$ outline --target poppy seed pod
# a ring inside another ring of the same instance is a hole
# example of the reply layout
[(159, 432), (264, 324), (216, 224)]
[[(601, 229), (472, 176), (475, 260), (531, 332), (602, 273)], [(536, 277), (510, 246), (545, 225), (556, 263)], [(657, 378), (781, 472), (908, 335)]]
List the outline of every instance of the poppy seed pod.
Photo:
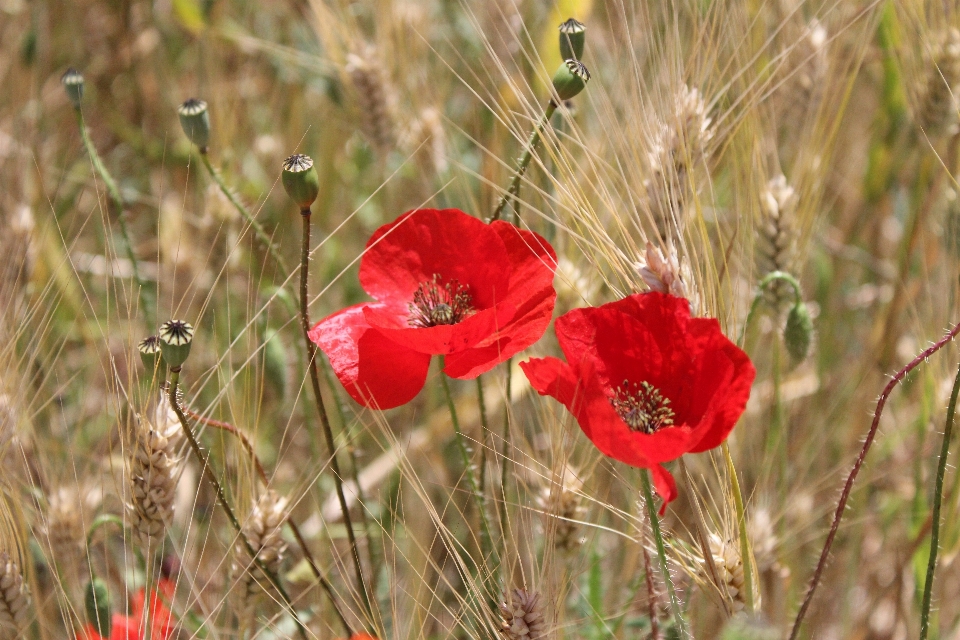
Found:
[(586, 66), (577, 60), (573, 59), (567, 59), (560, 66), (553, 78), (552, 82), (553, 86), (561, 101), (569, 100), (582, 92), (591, 76)]
[(160, 349), (164, 360), (173, 371), (178, 371), (189, 355), (195, 329), (188, 323), (178, 320), (171, 320), (162, 324), (159, 331)]
[(88, 621), (101, 638), (109, 638), (112, 630), (111, 609), (111, 600), (109, 590), (106, 584), (97, 577), (93, 577), (87, 586), (84, 599), (85, 611)]
[(795, 364), (804, 361), (809, 354), (814, 334), (813, 323), (807, 305), (801, 301), (792, 307), (788, 314), (783, 334), (783, 338), (791, 359)]
[(559, 45), (561, 56), (564, 60), (572, 59), (579, 60), (582, 58), (585, 42), (585, 25), (573, 18), (571, 18), (559, 25)]
[(206, 102), (195, 98), (190, 98), (180, 105), (177, 110), (182, 129), (189, 139), (200, 148), (201, 152), (205, 152), (209, 142), (210, 128), (209, 114)]
[(79, 110), (84, 90), (84, 77), (80, 72), (73, 68), (69, 68), (61, 78), (61, 82), (74, 108)]
[(149, 336), (141, 341), (138, 346), (138, 350), (142, 361), (147, 372), (151, 375), (155, 373), (158, 380), (164, 380), (166, 376), (166, 364), (162, 356), (160, 339), (156, 336)]
[(308, 156), (303, 154), (293, 154), (283, 162), (282, 181), (283, 185), (288, 195), (303, 212), (309, 211), (310, 207), (316, 199), (319, 193), (319, 178), (312, 159)]

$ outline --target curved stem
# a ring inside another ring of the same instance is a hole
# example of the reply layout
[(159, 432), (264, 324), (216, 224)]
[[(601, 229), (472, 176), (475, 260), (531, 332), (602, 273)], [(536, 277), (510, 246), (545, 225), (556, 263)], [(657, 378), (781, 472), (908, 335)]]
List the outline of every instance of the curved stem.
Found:
[(523, 177), (532, 159), (533, 153), (539, 143), (543, 132), (557, 108), (556, 104), (551, 100), (530, 136), (528, 140), (523, 154), (518, 161), (517, 167), (512, 178), (507, 191), (501, 198), (490, 221), (500, 220), (507, 204), (518, 195)]
[(642, 488), (653, 535), (657, 549), (660, 568), (668, 593), (672, 612), (678, 633), (678, 637), (682, 639), (687, 637), (686, 626), (669, 570), (663, 537), (660, 527), (659, 520), (652, 493), (649, 470), (642, 469), (640, 474)]
[(756, 292), (752, 301), (751, 305), (737, 341), (738, 346), (743, 347), (747, 331), (753, 320), (760, 304), (763, 300), (763, 291), (769, 284), (775, 281), (784, 281), (790, 284), (794, 291), (794, 305), (799, 304), (802, 300), (802, 290), (799, 281), (792, 275), (786, 272), (780, 271), (773, 271), (768, 274), (758, 283)]
[(955, 338), (960, 331), (960, 323), (957, 323), (938, 341), (922, 352), (893, 376), (880, 395), (871, 425), (860, 452), (846, 481), (840, 497), (829, 532), (803, 602), (796, 616), (789, 639), (796, 640), (799, 634), (800, 627), (821, 579), (833, 542), (837, 534), (844, 511), (855, 480), (876, 435), (883, 409), (890, 394), (906, 375)]
[[(342, 612), (332, 587), (319, 568), (296, 522), (289, 515), (285, 520), (289, 526), (303, 554), (315, 577), (325, 591), (348, 637), (353, 635), (353, 631)], [(183, 407), (184, 413), (191, 418), (206, 425), (228, 432), (237, 437), (253, 462), (258, 476), (265, 487), (269, 486), (268, 478), (263, 465), (252, 444), (243, 431), (229, 423), (202, 416), (187, 407)]]
[(139, 264), (133, 250), (133, 243), (126, 223), (124, 202), (117, 185), (115, 181), (103, 163), (90, 137), (80, 109), (75, 109), (75, 111), (83, 145), (91, 161), (94, 170), (104, 182), (112, 207), (117, 215), (124, 244), (124, 249), (131, 266), (132, 274), (138, 288), (138, 295), (144, 308), (144, 313), (149, 320), (153, 318), (156, 310), (150, 289), (140, 273)]
[(193, 452), (201, 466), (201, 477), (206, 475), (213, 486), (218, 500), (230, 523), (235, 530), (242, 544), (254, 563), (272, 583), (296, 621), (299, 634), (303, 640), (307, 640), (306, 629), (292, 605), (292, 601), (276, 574), (264, 565), (244, 532), (235, 512), (227, 499), (223, 486), (210, 468), (209, 459), (203, 451), (180, 405), (177, 395), (180, 369), (172, 369), (170, 373), (168, 394), (170, 403), (176, 414)]
[(919, 640), (926, 640), (928, 633), (933, 584), (938, 552), (941, 508), (944, 480), (957, 402), (960, 391), (960, 366), (958, 368), (948, 407), (943, 439), (936, 476), (931, 519), (931, 542), (921, 610), (921, 622)]
[(239, 200), (236, 196), (228, 187), (219, 173), (213, 166), (209, 159), (206, 148), (202, 148), (200, 152), (200, 158), (211, 177), (224, 195), (254, 231), (256, 237), (260, 243), (267, 251), (285, 277), (289, 273), (286, 265), (277, 247), (263, 227)]
[(342, 476), (337, 457), (337, 449), (328, 415), (323, 401), (316, 362), (317, 352), (316, 345), (309, 338), (310, 323), (308, 311), (308, 287), (311, 221), (310, 209), (301, 210), (302, 224), (302, 235), (300, 277), (300, 318), (308, 356), (308, 367), (316, 406), (328, 452), (337, 495), (350, 546), (358, 586), (366, 612), (372, 624), (374, 620), (373, 611), (365, 581), (356, 538), (344, 492)]

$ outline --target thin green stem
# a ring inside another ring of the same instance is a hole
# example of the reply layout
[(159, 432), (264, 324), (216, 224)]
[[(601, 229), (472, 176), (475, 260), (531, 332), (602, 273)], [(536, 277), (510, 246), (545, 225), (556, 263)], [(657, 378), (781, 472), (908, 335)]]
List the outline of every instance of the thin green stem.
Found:
[(284, 603), (293, 616), (297, 625), (299, 634), (303, 640), (307, 640), (306, 630), (294, 608), (291, 599), (276, 574), (263, 564), (242, 528), (241, 524), (227, 498), (222, 484), (216, 476), (209, 464), (209, 459), (203, 451), (191, 426), (179, 403), (177, 392), (180, 370), (176, 369), (170, 372), (168, 395), (170, 403), (176, 414), (193, 452), (201, 466), (201, 477), (206, 476), (210, 481), (215, 491), (218, 501), (252, 561), (257, 566), (276, 588)]
[(289, 273), (285, 263), (276, 245), (263, 227), (243, 204), (239, 200), (232, 190), (228, 188), (222, 177), (212, 164), (205, 149), (201, 149), (200, 157), (209, 174), (224, 195), (254, 231), (256, 238), (274, 260), (285, 277)]
[(455, 436), (468, 484), (481, 520), (481, 549), (490, 545), (492, 540), (490, 527), (484, 507), (484, 499), (475, 474), (466, 440), (461, 429), (453, 397), (443, 369), (444, 365), (444, 358), (440, 355), (440, 380), (450, 414)]
[(741, 560), (743, 565), (745, 600), (746, 607), (750, 612), (754, 611), (754, 600), (753, 573), (744, 503), (737, 473), (728, 444), (725, 440), (722, 444), (722, 451), (730, 478), (738, 526)]
[(556, 104), (551, 100), (530, 136), (523, 154), (518, 161), (517, 167), (512, 178), (507, 191), (501, 198), (491, 219), (492, 221), (501, 219), (505, 207), (518, 195), (523, 177), (533, 157), (533, 153), (540, 141), (543, 132), (557, 108)]
[(318, 415), (328, 451), (335, 487), (350, 545), (357, 582), (365, 609), (371, 623), (374, 621), (373, 611), (365, 581), (357, 542), (343, 488), (343, 478), (337, 457), (337, 449), (331, 426), (322, 396), (318, 371), (316, 363), (317, 353), (316, 345), (309, 338), (310, 323), (308, 311), (308, 289), (311, 219), (310, 209), (301, 210), (302, 224), (302, 235), (300, 277), (300, 318), (308, 356), (308, 367)]
[(641, 473), (641, 483), (653, 535), (656, 545), (661, 573), (668, 592), (672, 612), (678, 633), (678, 637), (682, 639), (687, 637), (686, 626), (670, 573), (662, 533), (660, 528), (659, 519), (652, 494), (649, 470), (643, 469)]
[[(488, 436), (489, 432), (482, 380), (482, 376), (478, 376), (475, 380), (476, 385), (481, 429), (479, 472), (478, 484), (480, 488), (484, 518), (487, 514), (486, 473)], [(493, 542), (490, 535), (484, 535), (483, 540), (482, 556), (485, 562), (493, 555)]]
[(126, 222), (126, 214), (125, 205), (115, 180), (106, 168), (91, 139), (80, 109), (75, 109), (75, 111), (82, 142), (94, 169), (104, 183), (112, 208), (117, 215), (124, 244), (124, 250), (131, 265), (132, 274), (138, 288), (138, 295), (144, 308), (144, 312), (148, 319), (153, 318), (156, 310), (151, 291), (141, 274), (138, 261), (133, 250), (133, 244)]
[(117, 526), (121, 531), (125, 529), (125, 524), (122, 518), (113, 514), (100, 514), (92, 522), (88, 530), (86, 539), (88, 548), (92, 543), (93, 537), (97, 530), (107, 525), (112, 524)]
[[(501, 532), (502, 547), (501, 552), (501, 558), (505, 558), (507, 553), (507, 544), (509, 536), (507, 534), (507, 498), (506, 493), (509, 474), (508, 470), (511, 452), (510, 447), (510, 416), (512, 373), (512, 358), (506, 361), (506, 380), (504, 406), (503, 428), (500, 453), (501, 475), (500, 481), (501, 487), (501, 496), (498, 513)], [(504, 587), (507, 581), (504, 577)]]
[(926, 640), (929, 628), (929, 617), (931, 606), (933, 584), (938, 552), (942, 496), (950, 443), (958, 397), (960, 393), (960, 368), (959, 366), (948, 406), (945, 427), (935, 482), (931, 520), (931, 543), (922, 602), (920, 631), (919, 640)]

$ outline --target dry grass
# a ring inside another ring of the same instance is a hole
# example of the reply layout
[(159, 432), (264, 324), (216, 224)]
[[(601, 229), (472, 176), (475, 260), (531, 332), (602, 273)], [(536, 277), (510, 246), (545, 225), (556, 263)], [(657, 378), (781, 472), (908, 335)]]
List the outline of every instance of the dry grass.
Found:
[[(198, 330), (182, 379), (186, 406), (244, 431), (267, 473), (264, 488), (246, 448), (226, 430), (202, 427), (201, 438), (249, 532), (261, 525), (260, 495), (282, 495), (349, 625), (386, 638), (496, 638), (503, 624), (499, 603), (516, 589), (538, 595), (548, 638), (669, 637), (669, 610), (640, 497), (639, 472), (600, 456), (558, 403), (533, 395), (519, 369), (484, 374), (485, 429), (473, 384), (453, 381), (460, 418), (482, 476), (494, 541), (487, 557), (435, 367), (421, 395), (401, 409), (378, 414), (352, 403), (337, 384), (324, 388), (345, 470), (355, 461), (363, 498), (352, 502), (361, 558), (373, 593), (373, 620), (364, 612), (313, 406), (294, 298), (300, 221), (279, 185), (281, 160), (295, 151), (313, 156), (322, 182), (314, 217), (310, 312), (314, 320), (365, 298), (356, 277), (358, 259), (372, 230), (413, 207), (455, 207), (489, 217), (510, 179), (514, 161), (547, 103), (549, 80), (558, 63), (556, 26), (571, 15), (587, 24), (588, 88), (555, 116), (519, 193), (518, 222), (550, 239), (560, 258), (557, 314), (643, 290), (647, 242), (675, 261), (701, 314), (717, 317), (733, 340), (740, 334), (758, 280), (773, 268), (788, 269), (799, 279), (817, 327), (813, 355), (794, 367), (781, 343), (783, 313), (766, 312), (746, 331), (746, 348), (759, 369), (750, 404), (729, 442), (746, 500), (759, 616), (748, 633), (780, 638), (788, 631), (816, 561), (840, 487), (868, 427), (874, 400), (890, 375), (958, 320), (957, 171), (958, 7), (951, 3), (860, 1), (487, 2), (295, 0), (281, 3), (216, 0), (31, 2), (0, 0), (0, 508), (0, 569), (23, 573), (31, 599), (26, 620), (7, 614), (15, 590), (0, 575), (0, 624), (24, 620), (29, 638), (68, 638), (85, 620), (82, 590), (93, 573), (107, 581), (117, 604), (155, 577), (162, 559), (179, 558), (173, 609), (182, 638), (296, 637), (294, 617), (259, 571), (235, 569), (248, 561), (190, 451), (180, 443), (175, 488), (149, 547), (135, 534), (138, 434), (160, 397), (141, 367), (136, 345), (168, 317), (187, 318)], [(803, 633), (821, 638), (902, 639), (916, 635), (929, 539), (932, 482), (957, 350), (950, 346), (910, 376), (890, 401)], [(742, 573), (729, 474), (720, 454), (690, 455), (665, 520), (675, 581), (695, 637), (756, 637), (725, 622), (743, 604)], [(948, 470), (933, 619), (934, 638), (960, 638), (960, 475)], [(279, 574), (310, 637), (343, 637), (343, 626), (288, 529), (282, 542), (261, 526), (275, 548)], [(290, 271), (280, 270), (209, 176), (180, 130), (175, 107), (190, 96), (207, 101), (212, 119), (209, 159), (281, 250)], [(71, 65), (86, 76), (82, 117), (125, 202), (124, 218), (156, 318), (134, 285), (118, 217), (84, 148), (60, 76)], [(258, 589), (278, 604), (241, 611), (230, 594)], [(522, 357), (557, 352), (552, 330)], [(698, 530), (712, 543), (713, 570), (703, 560)]]

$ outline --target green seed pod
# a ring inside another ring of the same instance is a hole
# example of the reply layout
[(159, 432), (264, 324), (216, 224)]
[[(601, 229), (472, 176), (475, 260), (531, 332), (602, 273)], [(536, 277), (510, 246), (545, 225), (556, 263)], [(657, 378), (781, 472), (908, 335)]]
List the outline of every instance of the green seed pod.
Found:
[(187, 100), (178, 107), (178, 114), (182, 129), (187, 136), (201, 151), (205, 152), (209, 142), (210, 128), (209, 114), (206, 101), (192, 98)]
[(805, 360), (810, 351), (814, 332), (813, 323), (807, 306), (801, 301), (792, 307), (789, 312), (783, 334), (784, 341), (792, 361), (797, 364)]
[(171, 320), (162, 324), (159, 331), (160, 347), (163, 358), (172, 371), (178, 371), (189, 355), (195, 329), (188, 323), (178, 320)]
[(307, 212), (319, 194), (319, 178), (312, 159), (308, 156), (303, 154), (293, 154), (283, 162), (282, 182), (285, 189), (290, 198), (295, 202), (302, 212)]
[(139, 342), (138, 349), (142, 361), (149, 375), (155, 376), (157, 380), (161, 382), (166, 379), (166, 364), (162, 356), (160, 339), (156, 336), (150, 336)]
[(110, 637), (112, 624), (111, 617), (111, 599), (108, 587), (101, 579), (94, 576), (87, 586), (84, 599), (86, 616), (88, 621), (94, 628), (100, 637), (106, 638)]
[(569, 100), (579, 94), (585, 87), (590, 78), (590, 74), (586, 67), (579, 61), (572, 59), (567, 59), (561, 65), (555, 74), (552, 81), (553, 86), (561, 101)]
[(60, 79), (71, 102), (75, 109), (80, 109), (81, 102), (84, 91), (84, 77), (80, 72), (73, 68), (69, 68)]
[(579, 60), (582, 58), (585, 42), (585, 25), (573, 18), (570, 18), (559, 26), (559, 45), (561, 56), (564, 60), (572, 59)]

